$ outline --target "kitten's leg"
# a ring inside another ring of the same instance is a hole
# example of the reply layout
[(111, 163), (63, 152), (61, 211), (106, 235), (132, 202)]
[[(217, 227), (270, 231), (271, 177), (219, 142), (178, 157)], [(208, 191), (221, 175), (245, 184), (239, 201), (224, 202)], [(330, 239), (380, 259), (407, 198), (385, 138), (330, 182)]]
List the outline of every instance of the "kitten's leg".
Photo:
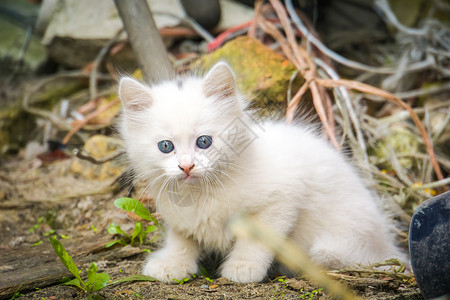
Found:
[(161, 249), (151, 254), (148, 259), (143, 270), (143, 274), (153, 277), (160, 281), (170, 283), (174, 283), (174, 279), (180, 280), (189, 277), (197, 272), (197, 259), (199, 255), (199, 251), (194, 242), (183, 237), (173, 230), (169, 230), (165, 246)]
[[(268, 251), (256, 243), (238, 238), (226, 260), (221, 267), (221, 275), (233, 281), (244, 283), (262, 281), (266, 276), (268, 270), (273, 260), (273, 255)], [(261, 220), (264, 220), (265, 224), (270, 224), (270, 227), (276, 229), (278, 234), (285, 236), (289, 233), (295, 224), (298, 215), (295, 209), (291, 209), (287, 206), (281, 207), (271, 207), (270, 210), (261, 212), (257, 217)], [(278, 214), (272, 212), (277, 210)]]
[(273, 260), (273, 255), (269, 252), (253, 242), (238, 239), (233, 247), (233, 248), (226, 260), (221, 267), (221, 275), (235, 282), (245, 283), (262, 281), (265, 277), (270, 266)]
[(389, 242), (389, 238), (380, 230), (377, 234), (372, 236), (368, 235), (358, 236), (354, 233), (353, 236), (340, 236), (337, 234), (333, 236), (326, 234), (317, 237), (309, 251), (312, 261), (328, 269), (336, 269), (358, 264), (362, 264), (366, 265), (372, 263), (383, 261), (392, 258), (397, 258), (401, 261), (405, 261), (403, 255), (398, 251), (394, 245)]

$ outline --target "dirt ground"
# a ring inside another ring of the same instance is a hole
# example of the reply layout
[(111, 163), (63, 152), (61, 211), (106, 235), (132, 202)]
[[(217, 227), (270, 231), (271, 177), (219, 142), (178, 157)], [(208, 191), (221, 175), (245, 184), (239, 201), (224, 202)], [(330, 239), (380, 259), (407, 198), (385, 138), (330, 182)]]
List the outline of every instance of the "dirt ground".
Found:
[[(0, 286), (0, 298), (7, 299), (14, 293), (24, 299), (84, 299), (88, 296), (78, 289), (58, 284), (62, 277), (69, 275), (51, 247), (46, 234), (52, 230), (58, 235), (84, 276), (89, 265), (93, 262), (97, 263), (99, 271), (108, 273), (112, 280), (140, 273), (141, 266), (147, 254), (142, 249), (153, 249), (157, 247), (158, 242), (140, 247), (118, 246), (106, 249), (103, 245), (114, 238), (106, 230), (110, 223), (118, 224), (125, 230), (131, 231), (134, 223), (125, 213), (113, 205), (113, 200), (122, 195), (113, 193), (111, 187), (112, 180), (88, 180), (70, 171), (73, 158), (62, 160), (49, 164), (43, 164), (37, 160), (26, 161), (16, 157), (0, 159), (0, 266), (0, 275), (3, 279), (0, 284), (10, 286), (9, 292), (5, 291), (5, 286)], [(290, 278), (272, 278), (264, 283), (244, 284), (231, 283), (224, 278), (211, 279), (199, 276), (182, 284), (166, 284), (158, 282), (139, 282), (123, 283), (107, 287), (93, 294), (107, 299), (290, 299), (332, 299), (327, 293), (302, 277)], [(352, 289), (355, 294), (365, 299), (423, 299), (412, 276), (403, 279), (395, 276), (346, 272), (337, 276), (341, 283)], [(18, 262), (14, 265), (11, 261), (21, 253), (25, 254), (23, 260), (31, 263)], [(15, 279), (23, 282), (10, 282), (8, 272), (15, 272)], [(29, 279), (40, 270), (47, 270), (42, 275)], [(51, 275), (53, 279), (46, 281), (45, 277)], [(160, 235), (159, 230), (152, 235)], [(148, 241), (154, 236), (148, 236)], [(65, 235), (68, 239), (60, 238)], [(45, 254), (47, 258), (41, 258)]]

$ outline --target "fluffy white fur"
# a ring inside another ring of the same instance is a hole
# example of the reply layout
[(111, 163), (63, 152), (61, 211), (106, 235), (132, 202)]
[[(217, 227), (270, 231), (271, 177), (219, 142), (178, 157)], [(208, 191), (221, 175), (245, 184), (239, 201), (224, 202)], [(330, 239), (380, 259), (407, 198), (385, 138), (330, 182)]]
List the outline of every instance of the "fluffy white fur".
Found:
[[(165, 82), (149, 87), (129, 78), (123, 78), (120, 82), (119, 93), (124, 109), (120, 126), (121, 134), (125, 141), (129, 158), (138, 180), (145, 182), (149, 193), (155, 197), (158, 209), (165, 222), (167, 236), (163, 248), (150, 254), (143, 273), (165, 282), (188, 277), (197, 272), (197, 261), (202, 251), (211, 250), (222, 252), (226, 257), (220, 268), (221, 275), (233, 281), (244, 283), (262, 281), (273, 261), (273, 255), (254, 243), (231, 236), (223, 227), (231, 215), (244, 210), (254, 215), (281, 234), (291, 238), (310, 254), (312, 260), (328, 268), (333, 268), (380, 261), (394, 257), (403, 259), (402, 255), (394, 245), (385, 220), (371, 194), (364, 186), (358, 175), (341, 155), (311, 129), (278, 122), (255, 123), (246, 115), (242, 98), (236, 89), (234, 74), (226, 64), (221, 62), (215, 65), (204, 78), (190, 77)], [(195, 143), (200, 135), (210, 135), (214, 143), (207, 149), (199, 149)], [(157, 145), (161, 140), (171, 140), (174, 145), (174, 151), (162, 154)], [(178, 165), (184, 163), (195, 164), (188, 179)]]

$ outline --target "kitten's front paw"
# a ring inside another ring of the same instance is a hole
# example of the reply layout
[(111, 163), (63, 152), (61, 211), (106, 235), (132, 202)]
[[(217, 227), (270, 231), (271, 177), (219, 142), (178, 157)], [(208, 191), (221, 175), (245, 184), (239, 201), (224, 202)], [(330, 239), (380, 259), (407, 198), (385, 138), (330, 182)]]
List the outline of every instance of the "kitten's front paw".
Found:
[(192, 274), (197, 273), (197, 263), (193, 262), (180, 261), (175, 259), (149, 259), (144, 268), (143, 273), (145, 275), (153, 277), (158, 280), (162, 282), (171, 283), (177, 283), (174, 279), (179, 280), (186, 278), (190, 278)]
[(232, 281), (242, 283), (258, 282), (262, 281), (265, 277), (267, 272), (267, 267), (255, 261), (247, 260), (233, 260), (231, 261), (226, 261), (222, 267), (221, 275)]

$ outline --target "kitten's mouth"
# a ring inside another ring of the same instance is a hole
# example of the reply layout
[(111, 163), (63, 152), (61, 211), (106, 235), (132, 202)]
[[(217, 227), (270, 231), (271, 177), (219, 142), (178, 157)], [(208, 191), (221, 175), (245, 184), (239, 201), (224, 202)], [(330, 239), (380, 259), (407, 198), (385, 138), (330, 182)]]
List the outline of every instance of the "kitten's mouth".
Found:
[(179, 180), (187, 182), (192, 182), (196, 181), (199, 177), (191, 174), (187, 175), (184, 176), (180, 177), (179, 176)]

